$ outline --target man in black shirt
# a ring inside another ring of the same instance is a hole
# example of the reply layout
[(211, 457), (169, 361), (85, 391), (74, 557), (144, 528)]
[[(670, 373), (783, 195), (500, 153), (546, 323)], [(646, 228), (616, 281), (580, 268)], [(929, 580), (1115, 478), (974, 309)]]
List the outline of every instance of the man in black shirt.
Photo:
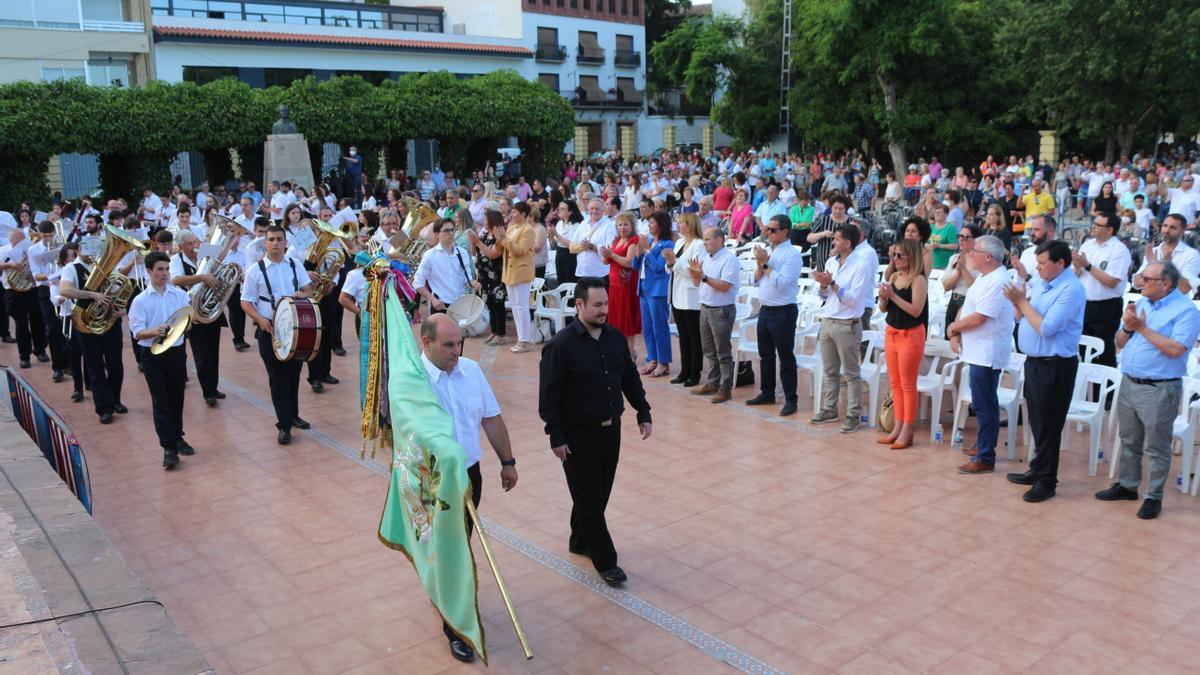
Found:
[(642, 439), (648, 439), (652, 430), (650, 411), (642, 384), (624, 338), (619, 331), (607, 324), (608, 296), (603, 279), (585, 276), (577, 281), (574, 299), (577, 315), (576, 321), (555, 336), (542, 351), (540, 367), (539, 410), (554, 453), (562, 462), (573, 503), (569, 549), (572, 553), (589, 556), (603, 580), (611, 586), (621, 585), (627, 577), (617, 564), (617, 554), (607, 527), (604, 514), (611, 491), (619, 458), (620, 440), (620, 416), (624, 409), (622, 393), (637, 412), (637, 420)]

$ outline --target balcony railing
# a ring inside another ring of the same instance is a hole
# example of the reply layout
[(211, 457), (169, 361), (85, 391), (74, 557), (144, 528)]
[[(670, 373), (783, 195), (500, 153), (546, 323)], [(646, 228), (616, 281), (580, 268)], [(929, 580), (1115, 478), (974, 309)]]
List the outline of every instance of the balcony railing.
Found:
[(83, 30), (88, 31), (119, 32), (131, 32), (136, 33), (145, 32), (146, 28), (144, 24), (140, 22), (118, 21), (105, 21), (83, 20)]
[(538, 44), (536, 47), (535, 57), (537, 61), (548, 62), (564, 62), (568, 57), (568, 51), (565, 46), (549, 44)]
[(291, 24), (313, 26), (326, 26), (439, 33), (443, 32), (443, 10), (424, 7), (413, 7), (328, 0), (150, 0), (152, 14), (159, 16), (171, 16), (265, 23)]
[(604, 49), (600, 47), (589, 47), (579, 44), (577, 52), (577, 62), (582, 63), (589, 63), (600, 64), (604, 63), (605, 57)]
[(584, 109), (621, 109), (636, 110), (642, 107), (644, 100), (642, 92), (638, 91), (625, 91), (618, 89), (607, 92), (580, 87), (572, 91), (561, 91), (560, 94), (571, 103), (573, 107)]
[(37, 21), (0, 19), (0, 27), (32, 28), (54, 30), (63, 30), (143, 33), (147, 31), (145, 25), (139, 22), (113, 21), (102, 21), (84, 20), (80, 23), (65, 21)]
[(641, 65), (641, 56), (640, 52), (628, 50), (616, 50), (614, 57), (614, 62), (616, 66), (631, 67), (636, 67)]

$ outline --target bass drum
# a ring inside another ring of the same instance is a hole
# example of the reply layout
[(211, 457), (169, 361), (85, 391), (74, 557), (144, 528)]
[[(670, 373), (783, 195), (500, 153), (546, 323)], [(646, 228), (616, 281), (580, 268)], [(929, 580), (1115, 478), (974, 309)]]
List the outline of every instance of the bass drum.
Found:
[(274, 349), (277, 360), (285, 362), (293, 360), (308, 361), (312, 360), (318, 352), (322, 329), (322, 318), (318, 305), (310, 299), (285, 297), (280, 300), (275, 308), (274, 329)]
[(480, 295), (468, 294), (459, 298), (447, 307), (446, 313), (457, 322), (464, 334), (469, 337), (474, 337), (484, 334), (489, 328), (489, 315), (484, 302)]

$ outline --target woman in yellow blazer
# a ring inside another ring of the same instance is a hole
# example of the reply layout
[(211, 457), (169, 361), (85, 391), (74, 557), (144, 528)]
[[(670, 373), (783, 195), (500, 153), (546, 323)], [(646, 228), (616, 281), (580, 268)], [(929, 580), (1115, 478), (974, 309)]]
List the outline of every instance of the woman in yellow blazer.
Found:
[(527, 203), (519, 202), (512, 207), (509, 227), (505, 237), (499, 243), (503, 250), (503, 264), (502, 281), (506, 285), (508, 297), (516, 328), (518, 341), (510, 350), (514, 353), (522, 353), (531, 350), (531, 321), (529, 303), (530, 286), (534, 276), (534, 251), (536, 244), (536, 233), (529, 220), (531, 209)]

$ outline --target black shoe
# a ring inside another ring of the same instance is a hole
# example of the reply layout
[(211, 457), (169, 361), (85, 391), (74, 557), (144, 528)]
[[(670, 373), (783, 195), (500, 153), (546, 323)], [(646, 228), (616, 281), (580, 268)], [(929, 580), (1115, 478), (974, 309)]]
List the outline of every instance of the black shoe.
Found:
[(218, 391), (216, 391), (213, 395), (215, 399), (221, 400), (225, 399), (227, 395), (222, 392)]
[(102, 425), (107, 425), (113, 423), (113, 417), (112, 413), (104, 413), (99, 416), (99, 420)]
[(240, 352), (250, 349), (250, 345), (243, 340), (234, 340), (233, 344), (236, 350)]
[(784, 405), (779, 411), (779, 415), (785, 417), (793, 415), (797, 412), (797, 404), (793, 402), (789, 402)]
[(305, 430), (309, 429), (312, 426), (309, 422), (299, 417), (295, 417), (293, 421), (293, 426), (300, 429)]
[(64, 374), (62, 370), (54, 370), (52, 376), (52, 381), (56, 383), (62, 382), (64, 378)]
[(472, 647), (464, 641), (456, 637), (449, 639), (450, 652), (454, 658), (462, 662), (472, 662), (475, 658), (475, 653)]
[(1149, 520), (1157, 518), (1160, 513), (1162, 508), (1162, 500), (1146, 498), (1137, 513), (1137, 517), (1144, 520)]
[(137, 365), (138, 372), (140, 373), (144, 372), (142, 364), (139, 362)]
[(280, 430), (277, 435), (277, 443), (281, 445), (288, 445), (292, 441), (290, 430)]
[(163, 464), (162, 465), (165, 470), (173, 470), (180, 462), (177, 454), (169, 451), (164, 454)]
[(761, 394), (745, 401), (745, 405), (751, 406), (768, 405), (773, 405), (775, 401), (774, 397)]
[(346, 356), (347, 352), (344, 348), (339, 346), (332, 349), (333, 353), (339, 356)]
[(1006, 478), (1009, 482), (1020, 485), (1033, 486), (1036, 481), (1032, 470), (1021, 473), (1007, 473)]
[(70, 397), (73, 402), (79, 402), (83, 400), (84, 396), (83, 392), (79, 390), (74, 390)]
[(1038, 503), (1049, 499), (1055, 496), (1056, 492), (1056, 488), (1043, 483), (1037, 483), (1029, 490), (1023, 494), (1023, 500), (1032, 503)]
[(21, 369), (27, 369), (31, 367), (31, 363), (29, 359), (25, 358), (26, 359), (20, 359), (19, 364)]
[(1104, 501), (1130, 500), (1135, 501), (1139, 498), (1138, 491), (1126, 489), (1119, 482), (1113, 484), (1107, 489), (1095, 493), (1095, 498)]
[(317, 380), (315, 381), (310, 381), (309, 383), (311, 387), (313, 392), (318, 393), (324, 393), (324, 385), (321, 381)]
[(39, 352), (34, 355), (38, 361), (38, 362), (43, 363), (49, 362), (50, 360), (49, 356), (43, 352)]
[(215, 396), (206, 396), (204, 398), (205, 404), (209, 407), (217, 407), (217, 401)]
[(182, 440), (177, 443), (177, 453), (181, 455), (190, 456), (195, 454), (195, 449), (189, 444), (185, 441)]
[(604, 582), (610, 586), (615, 587), (621, 585), (627, 580), (627, 576), (620, 567), (614, 567), (601, 573), (600, 575)]
[(686, 375), (681, 374), (668, 381), (671, 384), (683, 384), (686, 380)]
[(121, 403), (117, 403), (113, 405), (113, 411), (118, 414), (128, 414), (128, 408)]
[(10, 335), (4, 335), (0, 340), (5, 344), (14, 344), (18, 341)]
[(320, 379), (324, 384), (336, 385), (340, 383), (340, 380), (334, 376), (330, 375), (327, 375)]
[(689, 388), (694, 387), (699, 385), (699, 377), (694, 379), (689, 379), (682, 383), (685, 388)]

